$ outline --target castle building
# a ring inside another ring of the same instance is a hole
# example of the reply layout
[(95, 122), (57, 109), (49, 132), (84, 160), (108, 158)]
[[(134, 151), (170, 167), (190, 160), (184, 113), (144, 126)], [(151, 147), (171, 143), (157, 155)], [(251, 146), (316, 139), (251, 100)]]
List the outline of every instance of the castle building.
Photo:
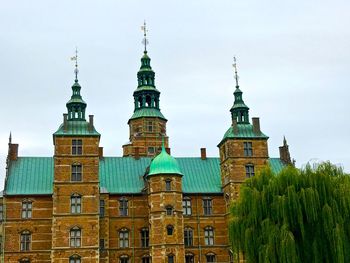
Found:
[(133, 94), (134, 111), (129, 121), (129, 142), (123, 146), (123, 157), (105, 157), (100, 142), (101, 134), (95, 129), (93, 115), (86, 116), (87, 103), (83, 100), (77, 74), (72, 89), (72, 96), (66, 105), (67, 113), (63, 114), (63, 122), (53, 134), (54, 157), (23, 157), (18, 155), (18, 144), (14, 144), (10, 136), (5, 184), (0, 211), (2, 243), (2, 261), (8, 263), (48, 262), (61, 263), (95, 263), (99, 262), (124, 263), (155, 263), (234, 262), (234, 256), (230, 251), (228, 235), (229, 203), (238, 197), (240, 186), (244, 180), (255, 175), (259, 170), (269, 164), (276, 173), (291, 162), (287, 142), (280, 147), (280, 158), (270, 158), (268, 152), (268, 138), (260, 129), (259, 118), (249, 119), (249, 109), (243, 101), (243, 94), (236, 79), (236, 87), (234, 93), (234, 103), (231, 109), (232, 122), (218, 145), (220, 157), (210, 158), (206, 156), (206, 149), (202, 148), (200, 157), (187, 157), (175, 158), (171, 156), (166, 128), (167, 120), (160, 111), (160, 92), (155, 85), (155, 73), (151, 67), (151, 60), (145, 48), (137, 75), (138, 85)]

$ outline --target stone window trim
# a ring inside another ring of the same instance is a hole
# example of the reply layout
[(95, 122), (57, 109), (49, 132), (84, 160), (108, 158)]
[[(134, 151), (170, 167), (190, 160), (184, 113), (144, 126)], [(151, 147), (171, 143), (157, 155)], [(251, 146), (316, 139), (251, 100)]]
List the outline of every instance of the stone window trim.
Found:
[(72, 139), (72, 146), (71, 151), (72, 155), (82, 155), (83, 153), (83, 149), (82, 145), (83, 147), (82, 139)]
[(189, 252), (186, 252), (185, 255), (185, 263), (194, 263), (194, 254)]
[(173, 206), (169, 205), (168, 205), (165, 207), (166, 211), (166, 216), (172, 216), (174, 214), (174, 210)]
[(168, 178), (166, 179), (165, 180), (165, 190), (167, 191), (171, 191), (172, 189), (172, 182), (171, 184), (172, 180), (173, 179)]
[(204, 239), (205, 243), (204, 241), (205, 246), (213, 246), (214, 244), (214, 228), (211, 226), (206, 226), (204, 229)]
[(30, 199), (23, 199), (22, 201), (21, 214), (21, 218), (24, 219), (28, 219), (32, 218), (33, 208), (33, 201)]
[(119, 215), (122, 216), (128, 216), (128, 199), (124, 196), (119, 199)]
[(216, 254), (211, 252), (210, 252), (205, 255), (206, 259), (206, 262), (208, 263), (212, 263), (216, 262)]
[(81, 263), (81, 257), (79, 255), (75, 254), (69, 257), (69, 263)]
[(253, 147), (252, 142), (243, 142), (244, 156), (247, 157), (252, 157), (253, 155)]
[(76, 163), (72, 163), (71, 168), (71, 181), (74, 182), (78, 182), (82, 181), (83, 171), (83, 165), (81, 163), (75, 162)]
[(183, 204), (183, 214), (184, 216), (188, 216), (192, 214), (192, 201), (190, 197), (183, 197), (182, 206)]
[(173, 235), (174, 231), (174, 226), (172, 225), (168, 225), (166, 226), (167, 234), (168, 235)]
[(28, 230), (24, 230), (20, 232), (20, 251), (30, 251), (31, 247), (31, 232)]
[(149, 247), (149, 229), (146, 227), (145, 227), (140, 230), (141, 240), (141, 247)]
[(188, 226), (185, 226), (184, 231), (184, 246), (187, 247), (192, 247), (193, 245), (193, 228)]
[(30, 263), (30, 259), (28, 258), (23, 258), (18, 261), (20, 263)]
[(121, 255), (119, 258), (119, 262), (122, 263), (129, 263), (129, 258), (131, 258), (127, 255)]
[(210, 197), (203, 197), (202, 202), (203, 200), (203, 214), (207, 216), (213, 214), (213, 199)]
[(128, 229), (124, 227), (125, 228), (121, 228), (118, 232), (119, 232), (119, 248), (128, 248), (129, 246), (129, 229)]
[(82, 195), (81, 195), (78, 193), (73, 193), (70, 198), (70, 210), (71, 214), (81, 214), (82, 210)]
[(72, 247), (81, 247), (82, 245), (82, 228), (78, 226), (73, 226), (69, 231), (69, 246)]

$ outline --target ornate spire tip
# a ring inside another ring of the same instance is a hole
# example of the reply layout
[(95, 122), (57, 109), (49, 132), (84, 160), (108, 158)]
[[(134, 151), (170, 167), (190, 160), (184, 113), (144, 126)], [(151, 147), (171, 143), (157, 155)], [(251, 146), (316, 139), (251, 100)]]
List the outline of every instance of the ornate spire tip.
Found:
[(148, 43), (147, 34), (148, 31), (146, 26), (146, 22), (145, 20), (143, 26), (141, 26), (141, 30), (143, 31), (144, 37), (142, 43), (144, 46), (144, 53), (147, 53), (147, 46), (149, 42)]
[(78, 82), (78, 72), (79, 74), (78, 65), (78, 50), (76, 46), (75, 54), (76, 55), (70, 58), (72, 59), (70, 60), (75, 61), (75, 71), (74, 69), (75, 77), (75, 82)]
[(236, 88), (237, 88), (239, 87), (238, 80), (239, 79), (237, 71), (237, 63), (236, 63), (237, 61), (235, 55), (234, 57), (234, 64), (232, 65), (234, 69), (234, 76), (236, 83)]

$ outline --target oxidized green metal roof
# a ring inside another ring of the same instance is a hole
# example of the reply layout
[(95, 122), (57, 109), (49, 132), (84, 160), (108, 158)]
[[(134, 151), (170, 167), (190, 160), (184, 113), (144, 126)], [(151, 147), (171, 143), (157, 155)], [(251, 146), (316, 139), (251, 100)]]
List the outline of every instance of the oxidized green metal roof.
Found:
[(62, 123), (59, 128), (54, 134), (54, 136), (100, 136), (100, 134), (96, 131), (94, 127), (92, 128), (94, 129), (90, 130), (89, 125), (90, 125), (88, 122), (84, 121), (79, 121), (73, 120), (75, 121), (67, 121), (67, 128), (68, 129), (64, 130), (64, 126)]
[[(5, 194), (10, 195), (51, 195), (53, 191), (54, 161), (52, 157), (20, 157), (15, 161), (11, 161), (8, 177), (5, 186)], [(140, 193), (144, 187), (143, 177), (147, 168), (151, 162), (151, 158), (147, 157), (143, 157), (137, 160), (131, 157), (105, 157), (99, 161), (99, 170), (100, 188), (105, 189), (112, 194), (135, 194)], [(222, 193), (221, 187), (220, 158), (208, 158), (204, 160), (200, 158), (182, 157), (176, 159), (181, 171), (183, 175), (182, 189), (184, 193)], [(278, 158), (270, 158), (269, 162), (273, 171), (277, 174), (283, 167), (283, 162)]]
[(278, 174), (285, 166), (285, 165), (280, 158), (269, 158), (269, 163), (272, 171), (276, 174)]
[(165, 149), (163, 144), (162, 150), (152, 161), (150, 165), (150, 167), (148, 175), (165, 174), (175, 174), (182, 175), (178, 164), (175, 158), (168, 154)]
[(135, 119), (143, 117), (158, 117), (163, 119), (166, 120), (166, 119), (163, 115), (159, 109), (153, 108), (140, 108), (135, 110), (131, 118), (129, 119)]
[(53, 190), (54, 166), (53, 157), (20, 157), (15, 161), (11, 161), (9, 169), (9, 175), (7, 180), (5, 183), (5, 194), (12, 195), (19, 195), (42, 194), (52, 194)]
[(144, 90), (147, 91), (151, 91), (149, 90), (155, 91), (160, 93), (159, 89), (158, 91), (154, 86), (149, 86), (141, 85), (143, 86), (139, 86), (135, 91), (135, 92), (144, 91)]
[(233, 131), (233, 127), (231, 125), (230, 128), (225, 133), (223, 138), (219, 144), (219, 145), (224, 141), (229, 138), (236, 139), (268, 139), (268, 136), (267, 136), (261, 132), (258, 136), (253, 130), (253, 125), (249, 124), (237, 124), (238, 129), (238, 133), (236, 135)]

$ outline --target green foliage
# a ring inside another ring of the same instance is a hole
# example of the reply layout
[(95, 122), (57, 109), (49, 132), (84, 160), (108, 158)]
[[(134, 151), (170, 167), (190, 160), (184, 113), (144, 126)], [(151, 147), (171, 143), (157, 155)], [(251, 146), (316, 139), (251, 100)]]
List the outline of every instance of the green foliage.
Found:
[(239, 200), (234, 203), (231, 210), (230, 235), (230, 240), (233, 251), (238, 255), (244, 255), (247, 262), (285, 263), (314, 262), (331, 262), (337, 263), (350, 262), (350, 176), (343, 173), (341, 169), (334, 166), (329, 163), (323, 163), (314, 170), (309, 166), (302, 171), (292, 167), (285, 168), (280, 174), (276, 175), (269, 169), (265, 169), (258, 175), (246, 181), (242, 186)]

